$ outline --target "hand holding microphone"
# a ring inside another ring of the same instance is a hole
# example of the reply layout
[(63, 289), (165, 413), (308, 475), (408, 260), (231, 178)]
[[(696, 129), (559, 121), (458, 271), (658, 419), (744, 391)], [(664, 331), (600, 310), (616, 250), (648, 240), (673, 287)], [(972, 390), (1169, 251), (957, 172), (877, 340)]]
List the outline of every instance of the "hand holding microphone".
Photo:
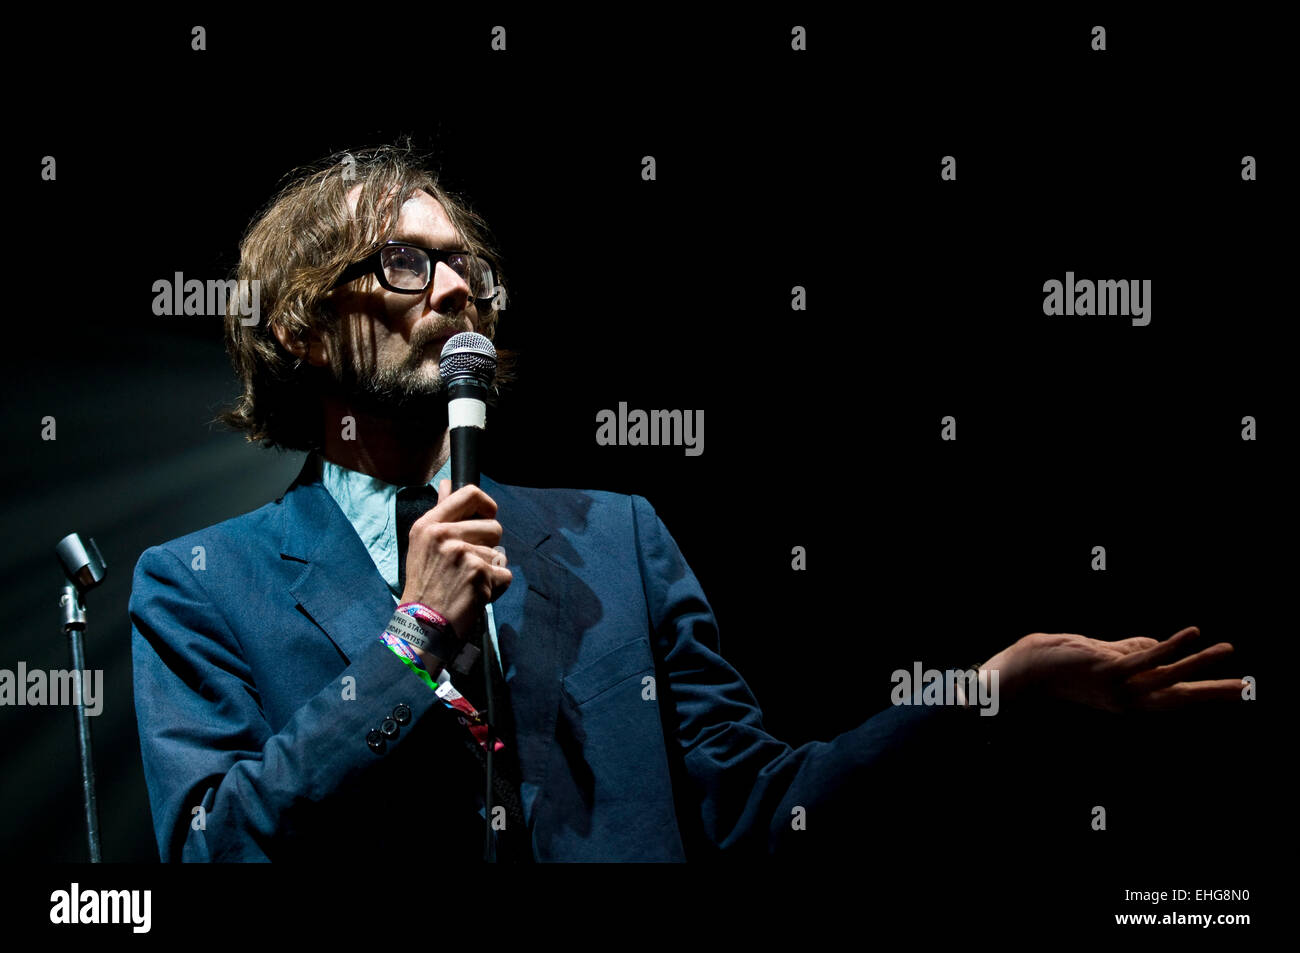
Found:
[(500, 542), (503, 528), (495, 519), (497, 505), (479, 486), (479, 444), (485, 425), (487, 392), (496, 371), (496, 350), (485, 336), (469, 331), (452, 336), (443, 347), (438, 367), (448, 395), (448, 421), (452, 479), (439, 485), (437, 505), (412, 525), (408, 542), (405, 588), (400, 601), (421, 603), (443, 615), (462, 644), (480, 627), (485, 606), (505, 592), (512, 580)]
[(495, 549), (502, 537), (502, 525), (494, 518), (498, 506), (483, 490), (471, 483), (452, 493), (449, 480), (444, 480), (439, 488), (438, 504), (412, 524), (406, 560), (406, 580), (401, 602), (419, 602), (436, 610), (444, 616), (462, 642), (473, 631), (487, 603), (500, 597), (510, 585), (513, 575), (504, 565), (504, 553)]

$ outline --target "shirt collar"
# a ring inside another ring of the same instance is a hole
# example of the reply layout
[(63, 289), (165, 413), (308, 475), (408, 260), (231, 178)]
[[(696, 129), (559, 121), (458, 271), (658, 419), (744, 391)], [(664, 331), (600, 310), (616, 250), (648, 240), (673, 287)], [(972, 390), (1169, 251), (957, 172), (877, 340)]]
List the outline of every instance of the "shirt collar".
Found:
[[(372, 476), (339, 466), (317, 454), (323, 484), (354, 528), (391, 590), (396, 592), (398, 583), (398, 559), (395, 516), (395, 503), (398, 492), (406, 487), (391, 484)], [(442, 466), (427, 485), (436, 489), (442, 479), (450, 479), (450, 459)]]

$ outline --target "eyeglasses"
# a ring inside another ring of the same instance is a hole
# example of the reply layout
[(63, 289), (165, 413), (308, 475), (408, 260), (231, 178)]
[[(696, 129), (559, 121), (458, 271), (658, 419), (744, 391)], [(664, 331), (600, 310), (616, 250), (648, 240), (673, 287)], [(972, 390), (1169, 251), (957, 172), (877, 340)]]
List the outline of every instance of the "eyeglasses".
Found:
[(444, 262), (466, 282), (473, 297), (480, 300), (493, 298), (498, 293), (490, 259), (461, 250), (440, 250), (403, 242), (390, 241), (368, 257), (348, 266), (332, 287), (331, 291), (369, 273), (376, 275), (381, 286), (390, 291), (405, 294), (420, 294), (426, 292), (432, 283), (437, 263)]

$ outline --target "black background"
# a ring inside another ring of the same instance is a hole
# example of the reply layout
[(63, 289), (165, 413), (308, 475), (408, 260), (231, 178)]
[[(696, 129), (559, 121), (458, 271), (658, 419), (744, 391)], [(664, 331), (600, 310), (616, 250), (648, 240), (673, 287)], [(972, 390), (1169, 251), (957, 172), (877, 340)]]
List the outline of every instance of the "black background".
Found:
[[(52, 546), (76, 530), (97, 539), (111, 568), (90, 599), (89, 668), (103, 668), (107, 700), (93, 725), (105, 860), (157, 860), (130, 696), (130, 570), (144, 547), (248, 511), (283, 492), (300, 458), (248, 446), (209, 421), (237, 392), (217, 324), (201, 317), (154, 318), (152, 282), (225, 276), (237, 261), (237, 240), (282, 178), (297, 164), (407, 135), (436, 156), (445, 186), (470, 198), (502, 248), (511, 300), (496, 343), (520, 353), (521, 377), (492, 419), (487, 473), (510, 484), (589, 487), (646, 495), (665, 521), (710, 596), (725, 653), (756, 693), (771, 734), (794, 745), (829, 739), (889, 705), (890, 671), (969, 665), (1029, 632), (1079, 632), (1102, 640), (1198, 627), (1237, 652), (1217, 675), (1255, 676), (1261, 700), (1229, 710), (1123, 717), (1083, 710), (1005, 711), (1004, 742), (976, 776), (910, 792), (935, 829), (917, 832), (917, 856), (846, 860), (811, 881), (922, 919), (972, 896), (996, 896), (1007, 925), (1051, 910), (1069, 930), (1105, 926), (1126, 888), (1250, 887), (1261, 910), (1282, 822), (1278, 743), (1289, 636), (1282, 611), (1293, 509), (1285, 448), (1295, 437), (1283, 405), (1294, 314), (1283, 242), (1294, 213), (1281, 141), (1281, 36), (1277, 23), (1184, 19), (1156, 24), (1093, 13), (1081, 17), (875, 17), (849, 22), (826, 13), (477, 16), (361, 9), (293, 19), (203, 14), (45, 24), (23, 34), (48, 76), (8, 67), (16, 91), (7, 156), (15, 241), (5, 350), (0, 667), (67, 668)], [(7, 864), (85, 861), (72, 715), (59, 707), (0, 709), (0, 822)], [(1042, 282), (1077, 276), (1152, 280), (1152, 324), (1134, 328), (1126, 318), (1044, 317)], [(595, 413), (630, 408), (703, 409), (705, 451), (595, 445)], [(155, 932), (173, 924), (158, 892), (200, 882), (134, 870), (103, 885), (155, 886)], [(21, 920), (38, 923), (48, 912), (48, 893), (86, 870), (47, 867)], [(218, 872), (199, 876), (207, 894), (238, 899), (237, 881)], [(1088, 48), (1093, 23), (1109, 29), (1106, 52)], [(1109, 830), (1090, 830), (1090, 807), (1106, 805)], [(492, 53), (493, 24), (508, 27), (508, 52)], [(939, 161), (957, 156), (958, 181), (940, 182)], [(190, 26), (207, 26), (207, 51), (190, 50)], [(959, 421), (956, 443), (938, 439), (942, 416)], [(791, 286), (807, 287), (807, 312), (791, 312)], [(790, 51), (790, 26), (802, 24), (808, 52)], [(1259, 181), (1241, 181), (1241, 156), (1254, 155)], [(1255, 416), (1260, 439), (1240, 440), (1241, 417)], [(41, 156), (57, 157), (57, 181), (39, 177)], [(808, 570), (791, 570), (791, 547), (806, 546)], [(41, 417), (57, 418), (57, 441), (41, 441)], [(1104, 545), (1108, 568), (1090, 570), (1092, 546)], [(329, 880), (319, 871), (297, 889), (318, 893)], [(657, 181), (641, 180), (641, 157), (653, 155)]]

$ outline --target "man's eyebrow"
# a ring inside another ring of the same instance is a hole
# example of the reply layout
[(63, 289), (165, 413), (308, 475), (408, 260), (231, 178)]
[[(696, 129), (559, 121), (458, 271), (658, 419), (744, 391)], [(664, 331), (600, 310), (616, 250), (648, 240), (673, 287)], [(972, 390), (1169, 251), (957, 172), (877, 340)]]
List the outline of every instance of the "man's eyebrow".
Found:
[(415, 237), (409, 234), (400, 233), (391, 240), (398, 242), (406, 243), (441, 250), (451, 250), (456, 251), (463, 250), (464, 246), (458, 237), (451, 239), (452, 244), (448, 245), (445, 240), (441, 242), (431, 241), (428, 236)]

